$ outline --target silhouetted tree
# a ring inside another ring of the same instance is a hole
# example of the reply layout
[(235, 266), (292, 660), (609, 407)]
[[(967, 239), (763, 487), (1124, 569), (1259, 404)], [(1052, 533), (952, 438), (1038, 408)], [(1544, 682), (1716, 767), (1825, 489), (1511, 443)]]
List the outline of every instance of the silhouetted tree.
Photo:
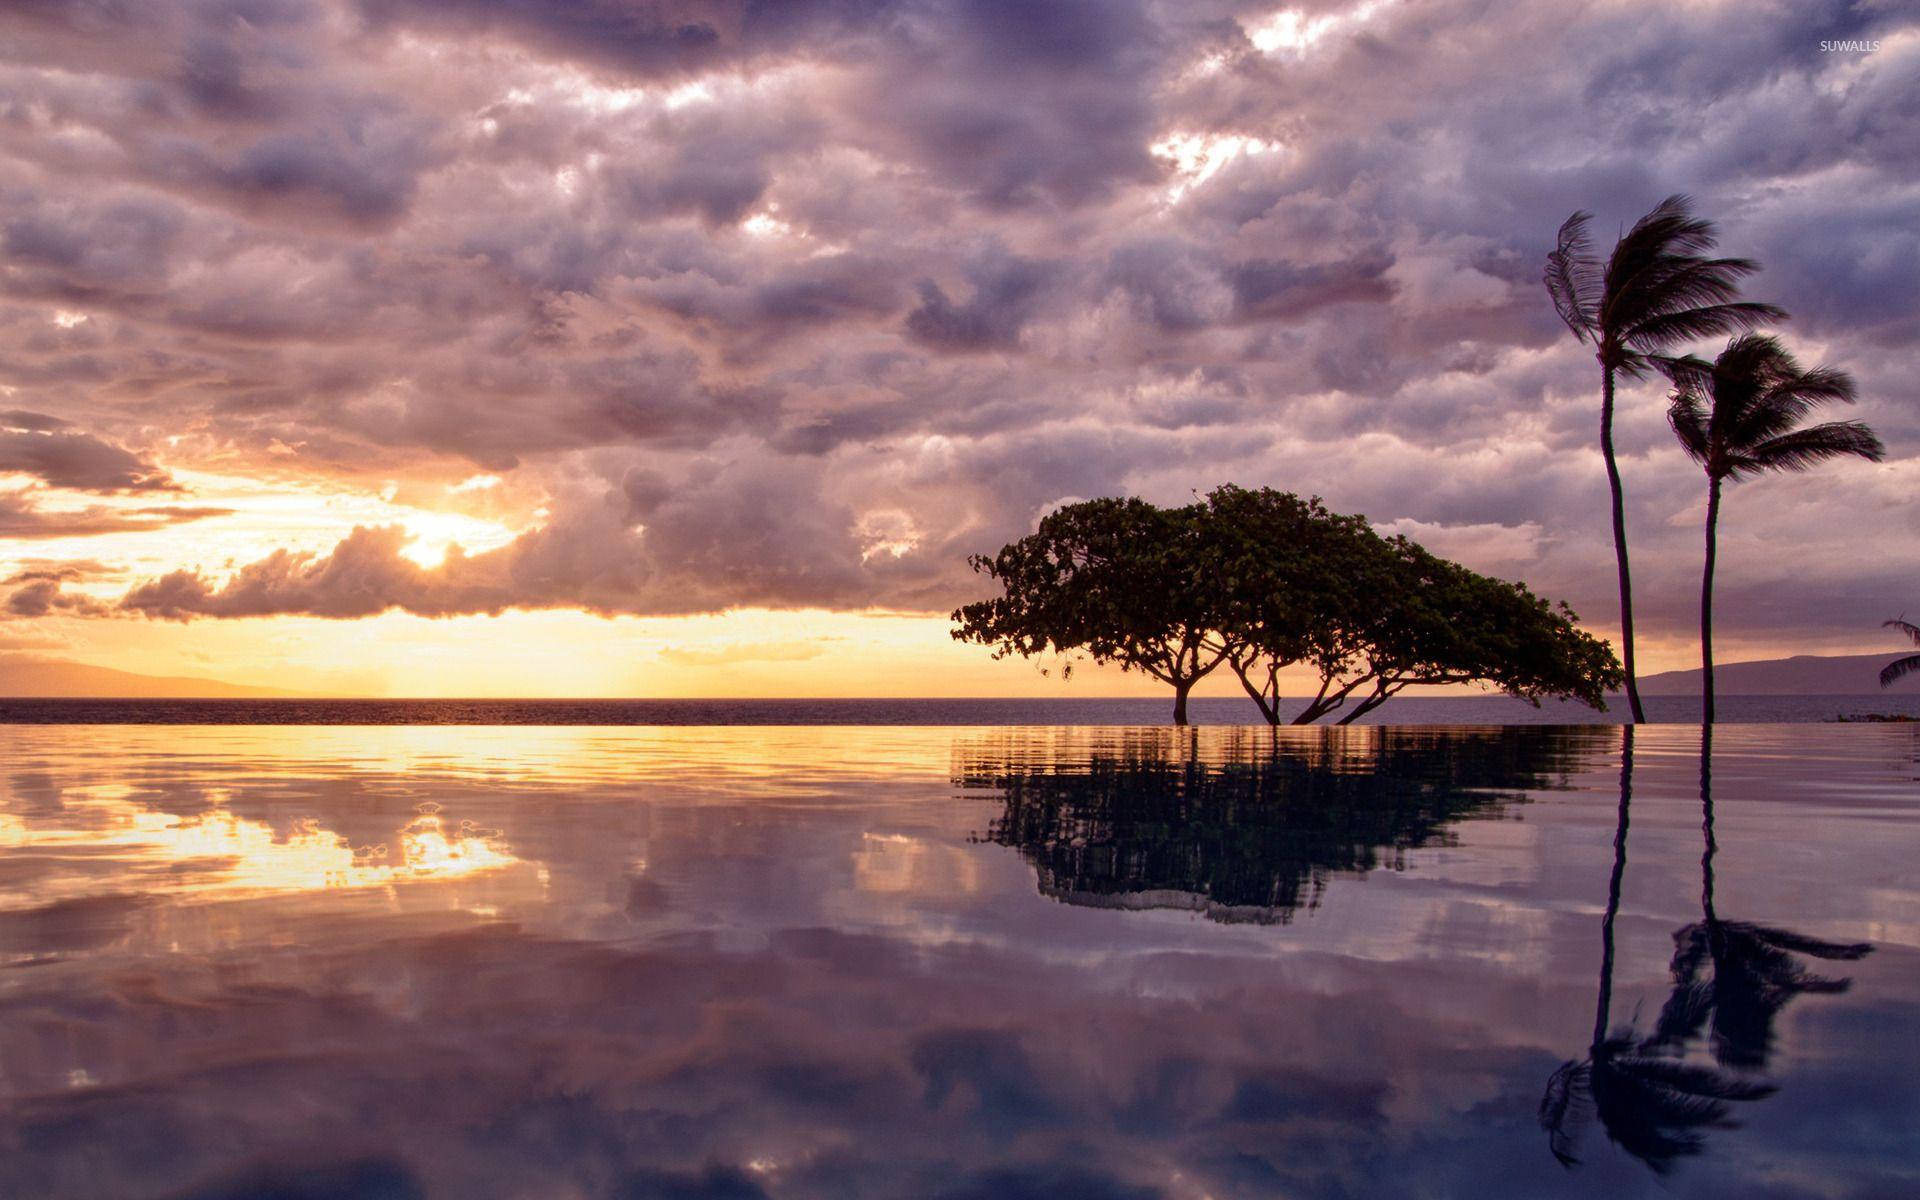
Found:
[(1855, 456), (1877, 461), (1885, 455), (1881, 441), (1862, 422), (1841, 420), (1797, 429), (1800, 421), (1822, 404), (1854, 400), (1854, 383), (1846, 373), (1826, 366), (1803, 370), (1787, 350), (1772, 336), (1750, 333), (1734, 338), (1711, 365), (1691, 355), (1661, 363), (1676, 385), (1669, 411), (1670, 422), (1685, 451), (1704, 467), (1709, 483), (1700, 607), (1703, 720), (1711, 724), (1715, 716), (1712, 620), (1717, 531), (1723, 484), (1771, 471), (1803, 471), (1835, 457)]
[(1005, 546), (994, 557), (974, 556), (970, 565), (1002, 584), (1004, 595), (955, 610), (953, 637), (994, 646), (994, 656), (1083, 653), (1095, 662), (1111, 662), (1152, 675), (1175, 688), (1173, 723), (1188, 722), (1188, 697), (1193, 685), (1220, 664), (1226, 654), (1207, 636), (1215, 623), (1208, 603), (1214, 589), (1196, 575), (1204, 566), (1194, 544), (1198, 536), (1197, 507), (1166, 511), (1139, 499), (1106, 498), (1061, 507), (1043, 518), (1034, 534)]
[(1355, 615), (1343, 641), (1353, 648), (1347, 658), (1322, 674), (1321, 692), (1298, 719), (1308, 722), (1354, 695), (1359, 699), (1338, 721), (1347, 725), (1410, 686), (1480, 682), (1493, 684), (1508, 695), (1537, 704), (1543, 697), (1567, 697), (1604, 711), (1604, 691), (1621, 683), (1621, 668), (1608, 644), (1576, 628), (1574, 613), (1563, 604), (1556, 609), (1521, 585), (1485, 576), (1433, 555), (1402, 536), (1382, 540), (1358, 569), (1375, 597)]
[(1736, 300), (1738, 281), (1758, 268), (1748, 259), (1704, 257), (1717, 241), (1713, 224), (1691, 215), (1689, 198), (1677, 194), (1661, 202), (1619, 239), (1604, 266), (1592, 253), (1587, 229), (1592, 214), (1578, 210), (1560, 227), (1555, 250), (1549, 255), (1544, 281), (1561, 318), (1580, 341), (1593, 345), (1602, 370), (1601, 447), (1608, 477), (1620, 599), (1625, 685), (1634, 722), (1646, 720), (1637, 688), (1631, 582), (1622, 488), (1612, 435), (1616, 377), (1640, 378), (1663, 350), (1686, 341), (1745, 328), (1785, 314), (1773, 306)]
[(1307, 724), (1358, 699), (1342, 720), (1352, 721), (1413, 684), (1488, 682), (1517, 697), (1569, 696), (1602, 708), (1604, 689), (1620, 682), (1619, 667), (1607, 645), (1575, 628), (1570, 610), (1552, 607), (1520, 585), (1485, 577), (1430, 554), (1403, 537), (1381, 538), (1359, 517), (1330, 513), (1317, 499), (1227, 486), (1202, 503), (1164, 511), (1137, 499), (1087, 501), (1049, 513), (1035, 534), (971, 562), (1002, 585), (1004, 596), (956, 610), (954, 637), (993, 645), (995, 655), (1078, 654), (1151, 674), (1175, 687), (1174, 723), (1186, 724), (1188, 694), (1195, 682), (1226, 661), (1270, 724), (1279, 722), (1278, 675), (1288, 665), (1309, 662), (1322, 677), (1319, 693), (1293, 723)]
[(1316, 496), (1308, 500), (1270, 489), (1247, 490), (1228, 484), (1207, 496), (1206, 576), (1218, 590), (1216, 606), (1220, 642), (1232, 670), (1269, 724), (1281, 724), (1279, 674), (1287, 666), (1307, 663), (1323, 679), (1320, 694), (1291, 722), (1305, 725), (1339, 706), (1348, 692), (1329, 695), (1336, 679), (1361, 648), (1358, 639), (1369, 615), (1391, 588), (1381, 573), (1380, 539), (1362, 517), (1331, 513)]
[[(1881, 670), (1879, 677), (1880, 685), (1884, 688), (1908, 674), (1920, 669), (1920, 653), (1897, 659)], [(1884, 622), (1884, 626), (1896, 628), (1907, 634), (1916, 644), (1920, 644), (1920, 626), (1916, 626), (1902, 619), (1895, 619)]]

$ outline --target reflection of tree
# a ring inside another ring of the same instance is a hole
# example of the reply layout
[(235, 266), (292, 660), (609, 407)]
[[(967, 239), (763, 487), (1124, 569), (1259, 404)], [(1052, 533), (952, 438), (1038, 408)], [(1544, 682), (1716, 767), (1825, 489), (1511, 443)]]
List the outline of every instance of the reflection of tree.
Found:
[[(1590, 1111), (1614, 1142), (1661, 1174), (1680, 1158), (1701, 1152), (1707, 1128), (1730, 1127), (1731, 1103), (1769, 1097), (1778, 1086), (1754, 1073), (1765, 1067), (1774, 1016), (1795, 994), (1844, 991), (1849, 982), (1812, 975), (1791, 956), (1798, 953), (1829, 959), (1856, 959), (1871, 951), (1869, 945), (1828, 943), (1779, 929), (1718, 920), (1713, 907), (1713, 859), (1716, 852), (1711, 791), (1711, 726), (1703, 726), (1700, 777), (1705, 847), (1702, 860), (1704, 920), (1676, 931), (1671, 993), (1651, 1034), (1643, 1037), (1628, 1028), (1609, 1030), (1616, 918), (1625, 866), (1631, 797), (1633, 726), (1624, 727), (1614, 865), (1602, 929), (1602, 962), (1592, 1045), (1586, 1060), (1565, 1062), (1550, 1079), (1538, 1113), (1552, 1152), (1564, 1165), (1574, 1166), (1581, 1119)], [(1687, 1061), (1689, 1047), (1710, 1022), (1713, 1065)]]
[(1603, 732), (1578, 728), (1450, 732), (1379, 728), (1320, 732), (1310, 738), (1260, 733), (1203, 755), (1181, 734), (1146, 730), (1093, 746), (980, 745), (963, 750), (955, 780), (961, 787), (999, 790), (1005, 807), (983, 839), (1018, 849), (1037, 869), (1041, 892), (1069, 903), (1102, 907), (1194, 909), (1218, 921), (1284, 921), (1300, 906), (1314, 907), (1330, 873), (1402, 865), (1404, 852), (1445, 839), (1447, 822), (1496, 812), (1526, 789), (1540, 787)]

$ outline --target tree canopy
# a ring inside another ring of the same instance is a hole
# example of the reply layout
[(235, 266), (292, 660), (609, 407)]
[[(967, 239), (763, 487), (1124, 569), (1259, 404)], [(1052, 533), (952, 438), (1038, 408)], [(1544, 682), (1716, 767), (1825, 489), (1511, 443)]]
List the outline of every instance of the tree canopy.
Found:
[(1194, 683), (1218, 666), (1224, 655), (1208, 636), (1214, 622), (1209, 589), (1198, 575), (1204, 568), (1198, 505), (1169, 511), (1133, 498), (1105, 498), (1064, 506), (1043, 518), (1034, 534), (1003, 547), (997, 555), (971, 557), (972, 567), (1001, 583), (1004, 595), (956, 610), (956, 638), (993, 645), (995, 655), (1077, 654), (1146, 673), (1175, 687), (1175, 724), (1185, 724), (1187, 696)]
[[(1571, 610), (1550, 605), (1521, 585), (1483, 576), (1432, 554), (1404, 537), (1381, 537), (1359, 516), (1332, 513), (1316, 498), (1226, 485), (1195, 504), (1166, 510), (1137, 499), (1101, 499), (1062, 507), (1045, 517), (1035, 533), (971, 563), (1002, 586), (1003, 595), (955, 611), (955, 638), (990, 645), (997, 656), (1054, 653), (1143, 671), (1175, 687), (1175, 724), (1186, 722), (1188, 693), (1197, 681), (1225, 662), (1269, 722), (1309, 723), (1335, 713), (1349, 722), (1412, 685), (1483, 682), (1519, 698), (1570, 697), (1604, 709), (1603, 692), (1621, 681), (1620, 667), (1608, 645), (1576, 628)], [(1299, 664), (1320, 675), (1319, 691), (1300, 713), (1283, 714), (1279, 672)]]

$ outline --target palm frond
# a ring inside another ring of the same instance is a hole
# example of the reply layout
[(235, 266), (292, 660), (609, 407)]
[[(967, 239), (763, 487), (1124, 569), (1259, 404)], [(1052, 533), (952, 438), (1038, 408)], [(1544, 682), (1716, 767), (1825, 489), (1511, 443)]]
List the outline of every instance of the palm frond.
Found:
[(1694, 972), (1682, 977), (1676, 972), (1677, 981), (1658, 1017), (1650, 1044), (1656, 1048), (1676, 1047), (1695, 1036), (1705, 1027), (1715, 1006), (1714, 992), (1710, 983), (1693, 977)]
[(1739, 294), (1739, 280), (1758, 271), (1758, 263), (1742, 258), (1710, 259), (1688, 255), (1675, 255), (1650, 264), (1632, 280), (1632, 287), (1623, 294), (1631, 298), (1635, 310), (1649, 315), (1732, 301)]
[(1775, 337), (1748, 332), (1733, 339), (1715, 362), (1712, 388), (1714, 397), (1713, 434), (1722, 444), (1731, 448), (1753, 447), (1789, 432), (1816, 408), (1833, 401), (1851, 402), (1854, 397), (1853, 381), (1845, 372), (1825, 366), (1803, 371), (1793, 356)]
[(1775, 949), (1830, 961), (1857, 961), (1872, 953), (1875, 947), (1869, 942), (1842, 943), (1832, 942), (1776, 927), (1746, 924), (1745, 928), (1753, 939)]
[(1687, 387), (1673, 394), (1668, 411), (1669, 423), (1686, 453), (1697, 462), (1706, 463), (1711, 449), (1708, 426), (1709, 410), (1697, 392)]
[(1668, 197), (1639, 219), (1621, 239), (1619, 258), (1630, 264), (1680, 254), (1697, 254), (1712, 248), (1717, 240), (1717, 231), (1711, 221), (1691, 215), (1691, 198), (1683, 194), (1676, 194)]
[(1661, 1056), (1635, 1054), (1616, 1057), (1610, 1065), (1616, 1070), (1633, 1078), (1648, 1098), (1657, 1097), (1671, 1113), (1680, 1115), (1699, 1110), (1720, 1101), (1747, 1101), (1765, 1098), (1778, 1091), (1778, 1085), (1766, 1080), (1737, 1075), (1727, 1071)]
[(1800, 369), (1794, 357), (1777, 336), (1749, 330), (1734, 336), (1715, 359), (1715, 372), (1729, 381), (1755, 384), (1755, 391), (1780, 379), (1797, 375)]
[(1702, 392), (1707, 390), (1711, 380), (1713, 368), (1712, 364), (1692, 354), (1675, 356), (1651, 353), (1643, 356), (1644, 361), (1672, 381), (1678, 389)]
[(1618, 242), (1609, 258), (1603, 280), (1604, 296), (1598, 323), (1620, 341), (1629, 329), (1651, 318), (1690, 308), (1730, 303), (1736, 293), (1738, 280), (1757, 269), (1757, 265), (1745, 259), (1706, 259), (1703, 254), (1716, 243), (1713, 223), (1691, 216), (1689, 198), (1677, 194), (1667, 199), (1639, 220)]
[[(1646, 357), (1674, 378), (1679, 387), (1670, 402), (1669, 419), (1684, 449), (1715, 478), (1742, 479), (1767, 471), (1802, 471), (1836, 457), (1859, 457), (1879, 462), (1885, 455), (1885, 447), (1870, 427), (1859, 421), (1831, 422), (1804, 428), (1795, 428), (1813, 409), (1833, 401), (1853, 401), (1855, 386), (1847, 372), (1823, 365), (1803, 371), (1790, 351), (1775, 336), (1749, 331), (1734, 336), (1707, 369), (1698, 359)], [(1675, 314), (1693, 320), (1698, 314)]]
[(1803, 471), (1822, 462), (1841, 457), (1853, 456), (1879, 462), (1885, 455), (1884, 445), (1869, 427), (1858, 420), (1826, 423), (1774, 437), (1744, 451), (1736, 476), (1755, 474), (1762, 470)]
[(1857, 394), (1856, 385), (1850, 374), (1836, 368), (1821, 366), (1797, 373), (1792, 379), (1783, 379), (1769, 389), (1769, 393), (1779, 393), (1784, 397), (1814, 405), (1836, 402), (1853, 404)]
[(1913, 655), (1896, 660), (1881, 671), (1879, 677), (1880, 685), (1884, 688), (1909, 674), (1920, 670), (1920, 655)]
[(1592, 214), (1583, 210), (1574, 212), (1558, 230), (1555, 250), (1549, 254), (1543, 280), (1558, 313), (1578, 339), (1584, 342), (1592, 339), (1597, 318), (1597, 306), (1603, 290), (1599, 264), (1592, 255), (1587, 230)]
[(1920, 627), (1901, 619), (1892, 619), (1883, 623), (1883, 627), (1896, 628), (1907, 634), (1916, 644), (1920, 644)]
[(1788, 314), (1776, 306), (1759, 302), (1737, 301), (1669, 311), (1646, 317), (1622, 332), (1622, 341), (1639, 351), (1648, 352), (1677, 343), (1726, 333), (1733, 329), (1746, 328), (1770, 320), (1784, 319)]
[(1592, 1105), (1589, 1087), (1590, 1063), (1569, 1060), (1556, 1070), (1550, 1078), (1540, 1103), (1537, 1116), (1540, 1127), (1549, 1134), (1549, 1150), (1563, 1166), (1571, 1168), (1581, 1162), (1576, 1153), (1579, 1125)]

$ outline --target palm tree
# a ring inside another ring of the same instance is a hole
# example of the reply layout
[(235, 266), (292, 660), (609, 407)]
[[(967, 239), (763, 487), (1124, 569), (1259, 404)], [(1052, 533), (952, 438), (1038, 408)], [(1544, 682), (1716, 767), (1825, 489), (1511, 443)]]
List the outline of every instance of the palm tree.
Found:
[[(1920, 654), (1903, 657), (1891, 663), (1880, 672), (1879, 679), (1882, 688), (1888, 687), (1897, 680), (1914, 671), (1920, 671)], [(1907, 634), (1916, 644), (1920, 646), (1920, 627), (1901, 619), (1885, 621), (1883, 626), (1896, 628)]]
[(1634, 722), (1646, 719), (1637, 688), (1630, 576), (1622, 486), (1614, 452), (1612, 430), (1616, 375), (1639, 379), (1662, 351), (1686, 341), (1745, 328), (1787, 315), (1775, 306), (1736, 300), (1738, 280), (1758, 269), (1750, 259), (1704, 257), (1718, 237), (1711, 222), (1691, 216), (1689, 198), (1676, 194), (1661, 202), (1620, 238), (1604, 267), (1591, 253), (1587, 229), (1591, 213), (1576, 211), (1559, 229), (1556, 250), (1549, 255), (1544, 280), (1559, 315), (1581, 342), (1593, 344), (1602, 370), (1601, 446), (1611, 494), (1612, 526), (1617, 562), (1626, 690)]
[(1878, 461), (1885, 455), (1881, 441), (1865, 424), (1855, 421), (1832, 422), (1804, 428), (1794, 427), (1815, 408), (1833, 401), (1852, 402), (1856, 390), (1847, 373), (1826, 366), (1804, 370), (1773, 336), (1749, 333), (1734, 338), (1711, 365), (1693, 356), (1663, 360), (1660, 365), (1677, 384), (1669, 411), (1670, 423), (1687, 453), (1704, 467), (1709, 480), (1700, 618), (1703, 668), (1703, 721), (1713, 722), (1712, 593), (1722, 484), (1770, 471), (1802, 471), (1829, 459), (1852, 455)]

